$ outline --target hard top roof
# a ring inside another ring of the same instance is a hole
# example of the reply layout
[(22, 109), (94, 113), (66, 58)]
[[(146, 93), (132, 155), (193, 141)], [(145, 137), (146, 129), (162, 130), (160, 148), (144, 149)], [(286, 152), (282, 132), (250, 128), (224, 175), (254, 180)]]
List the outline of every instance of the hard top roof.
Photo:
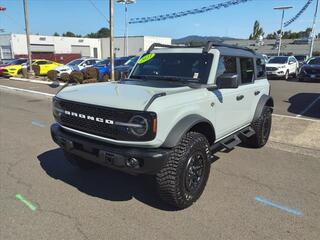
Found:
[(168, 51), (165, 51), (170, 49), (174, 50), (168, 52), (178, 52), (175, 50), (183, 49), (185, 50), (181, 51), (182, 52), (191, 52), (206, 53), (210, 52), (211, 49), (217, 49), (219, 50), (221, 55), (237, 56), (250, 57), (257, 57), (262, 58), (262, 55), (257, 53), (253, 50), (245, 47), (241, 47), (234, 45), (230, 45), (212, 42), (210, 41), (204, 46), (189, 46), (171, 45), (167, 45), (156, 43), (152, 44), (147, 51), (147, 53), (149, 53), (155, 50), (157, 52), (162, 52), (163, 53)]

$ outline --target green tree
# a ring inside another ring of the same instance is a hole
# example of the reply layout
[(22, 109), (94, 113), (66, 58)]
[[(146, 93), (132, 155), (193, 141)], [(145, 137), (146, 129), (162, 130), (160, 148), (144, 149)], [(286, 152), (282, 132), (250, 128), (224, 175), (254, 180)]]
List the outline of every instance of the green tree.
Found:
[(259, 22), (256, 20), (254, 23), (253, 31), (251, 35), (250, 33), (249, 39), (251, 40), (255, 40), (258, 39), (259, 36), (264, 35), (264, 33), (262, 27), (261, 27)]
[(77, 35), (72, 32), (68, 31), (64, 33), (63, 32), (62, 36), (67, 37), (77, 37), (75, 36)]
[(86, 37), (91, 38), (105, 38), (110, 37), (110, 30), (107, 28), (102, 28), (100, 29), (96, 32), (95, 33), (93, 32), (86, 35)]
[(61, 36), (56, 32), (52, 35), (55, 36)]

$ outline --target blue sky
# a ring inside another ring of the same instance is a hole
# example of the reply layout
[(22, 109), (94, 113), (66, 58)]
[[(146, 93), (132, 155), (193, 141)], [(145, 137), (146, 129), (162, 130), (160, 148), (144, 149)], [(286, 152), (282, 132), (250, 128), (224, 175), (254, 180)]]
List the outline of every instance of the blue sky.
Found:
[[(281, 13), (272, 9), (273, 7), (281, 5), (290, 5), (294, 8), (286, 12), (285, 19), (289, 19), (297, 13), (308, 0), (252, 0), (252, 1), (225, 9), (163, 21), (143, 24), (134, 24), (129, 25), (129, 35), (147, 35), (162, 36), (178, 38), (190, 35), (215, 36), (225, 36), (243, 38), (247, 38), (251, 32), (254, 20), (258, 20), (266, 33), (272, 32), (279, 29)], [(28, 0), (29, 4), (30, 29), (32, 33), (36, 34), (51, 35), (55, 32), (62, 33), (62, 32), (71, 31), (78, 34), (85, 34), (91, 32), (95, 32), (108, 24), (102, 15), (92, 6), (91, 1), (108, 17), (108, 0)], [(137, 0), (137, 3), (129, 6), (129, 17), (144, 17), (175, 12), (197, 8), (227, 1), (225, 0)], [(0, 13), (0, 29), (5, 29), (6, 32), (22, 33), (24, 31), (23, 0), (0, 0), (0, 6), (5, 6), (8, 10)], [(285, 30), (299, 31), (311, 26), (316, 2), (315, 0), (299, 19)], [(118, 36), (123, 35), (124, 29), (124, 9), (123, 5), (115, 3), (115, 34)], [(319, 33), (320, 27), (319, 20), (316, 28)]]

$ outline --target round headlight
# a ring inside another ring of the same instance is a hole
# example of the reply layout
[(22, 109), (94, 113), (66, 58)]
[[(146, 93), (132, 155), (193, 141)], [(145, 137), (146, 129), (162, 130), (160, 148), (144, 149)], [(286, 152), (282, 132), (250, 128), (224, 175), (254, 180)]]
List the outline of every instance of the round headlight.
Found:
[(137, 115), (138, 116), (134, 116), (130, 119), (129, 123), (133, 125), (130, 126), (130, 129), (131, 133), (139, 137), (143, 136), (147, 133), (148, 129), (148, 123), (147, 119), (141, 116)]

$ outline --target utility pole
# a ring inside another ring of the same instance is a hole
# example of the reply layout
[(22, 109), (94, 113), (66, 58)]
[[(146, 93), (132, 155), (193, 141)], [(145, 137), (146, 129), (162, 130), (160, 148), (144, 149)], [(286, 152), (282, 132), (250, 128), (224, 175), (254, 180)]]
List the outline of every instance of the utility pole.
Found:
[(111, 80), (115, 80), (114, 73), (114, 17), (113, 4), (113, 0), (109, 0), (109, 20), (110, 38), (110, 78)]
[(281, 26), (280, 31), (279, 42), (278, 47), (278, 51), (277, 55), (279, 56), (281, 52), (282, 39), (283, 31), (283, 26), (284, 14), (285, 10), (292, 8), (291, 6), (282, 6), (280, 7), (274, 7), (274, 10), (282, 10)]
[(313, 52), (315, 37), (316, 33), (315, 28), (317, 15), (319, 4), (319, 0), (317, 0), (316, 5), (314, 16), (312, 28), (311, 37), (311, 41), (310, 48), (309, 57), (311, 58), (313, 56)]
[(34, 74), (32, 68), (32, 59), (30, 45), (30, 39), (29, 24), (28, 11), (27, 0), (23, 0), (24, 10), (25, 23), (25, 27), (27, 42), (28, 59), (29, 63), (29, 74), (32, 75)]

